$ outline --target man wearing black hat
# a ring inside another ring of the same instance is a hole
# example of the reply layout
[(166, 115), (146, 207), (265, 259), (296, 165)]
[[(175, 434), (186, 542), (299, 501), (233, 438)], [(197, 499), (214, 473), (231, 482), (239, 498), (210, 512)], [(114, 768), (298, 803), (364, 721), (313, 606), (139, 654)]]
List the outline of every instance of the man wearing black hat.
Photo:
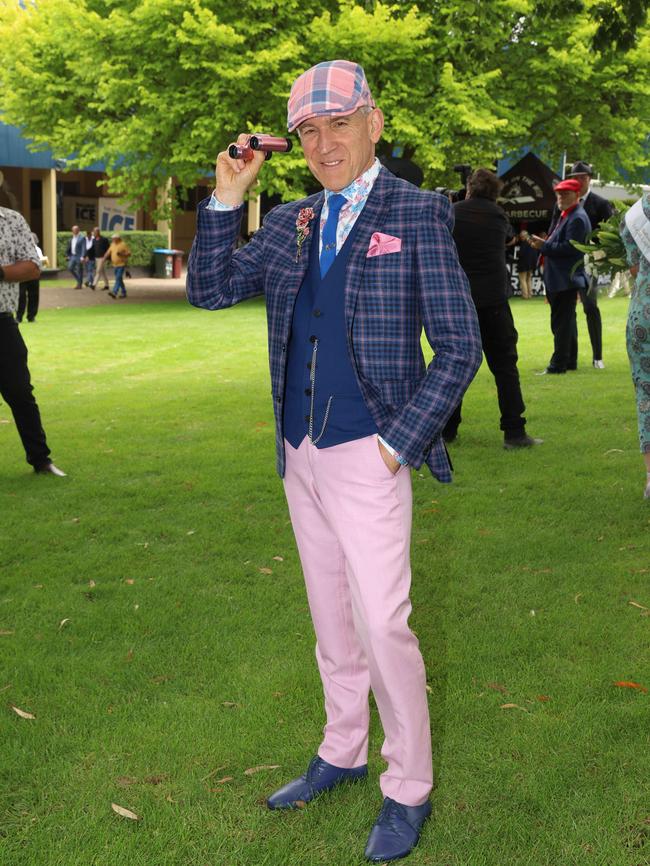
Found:
[[(577, 180), (580, 184), (579, 200), (590, 220), (592, 231), (596, 231), (602, 222), (607, 220), (613, 214), (613, 208), (608, 200), (591, 191), (590, 186), (593, 173), (593, 166), (584, 161), (578, 161), (572, 165), (565, 177)], [(597, 302), (597, 277), (591, 275), (589, 279), (589, 286), (585, 289), (580, 289), (579, 293), (585, 315), (592, 348), (593, 360), (593, 367), (597, 369), (604, 369), (604, 364), (602, 358), (602, 324), (601, 315)], [(559, 215), (559, 211), (553, 215), (555, 220)], [(577, 340), (576, 342), (576, 366), (577, 364)]]

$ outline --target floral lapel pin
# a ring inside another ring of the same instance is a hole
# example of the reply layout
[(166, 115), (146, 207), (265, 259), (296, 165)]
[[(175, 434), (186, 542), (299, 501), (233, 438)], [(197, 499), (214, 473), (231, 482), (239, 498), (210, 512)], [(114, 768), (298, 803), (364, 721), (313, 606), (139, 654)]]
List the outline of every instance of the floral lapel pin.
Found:
[(301, 257), (303, 244), (305, 240), (311, 234), (310, 223), (314, 217), (314, 210), (311, 208), (302, 208), (299, 212), (296, 222), (296, 242), (297, 248), (295, 262), (299, 261)]

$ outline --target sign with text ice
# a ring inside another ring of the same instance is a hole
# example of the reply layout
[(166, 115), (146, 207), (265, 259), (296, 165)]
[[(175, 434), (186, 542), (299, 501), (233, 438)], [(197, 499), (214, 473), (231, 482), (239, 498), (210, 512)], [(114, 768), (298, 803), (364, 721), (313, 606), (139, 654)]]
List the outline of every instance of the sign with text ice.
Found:
[(101, 231), (106, 233), (118, 231), (128, 231), (137, 229), (137, 213), (130, 210), (128, 206), (120, 204), (116, 198), (105, 198), (103, 197), (99, 199), (99, 224)]

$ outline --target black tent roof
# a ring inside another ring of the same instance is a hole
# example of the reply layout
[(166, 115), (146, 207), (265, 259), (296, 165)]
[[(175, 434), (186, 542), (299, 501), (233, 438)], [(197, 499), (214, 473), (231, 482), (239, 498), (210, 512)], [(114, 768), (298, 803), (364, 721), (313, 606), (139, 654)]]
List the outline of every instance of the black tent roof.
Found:
[(550, 221), (552, 211), (556, 201), (553, 186), (560, 178), (532, 152), (530, 152), (499, 177), (505, 183), (498, 202), (506, 212), (511, 222), (527, 221), (531, 222)]

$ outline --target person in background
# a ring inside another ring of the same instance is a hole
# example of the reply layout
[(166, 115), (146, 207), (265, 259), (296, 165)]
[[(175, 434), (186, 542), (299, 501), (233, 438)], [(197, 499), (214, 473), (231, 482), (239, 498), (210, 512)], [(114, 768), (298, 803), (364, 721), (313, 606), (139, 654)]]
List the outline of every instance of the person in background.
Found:
[(519, 235), (519, 252), (517, 261), (519, 284), (522, 299), (525, 300), (531, 299), (533, 295), (532, 286), (532, 282), (533, 272), (536, 266), (538, 258), (538, 253), (526, 242), (529, 235), (527, 231), (521, 231)]
[(109, 291), (109, 282), (106, 270), (107, 263), (105, 257), (110, 245), (109, 240), (101, 234), (99, 227), (93, 228), (93, 245), (96, 267), (96, 271), (92, 288), (95, 289), (98, 285), (100, 280), (105, 281), (101, 291)]
[(10, 408), (26, 454), (27, 461), (37, 473), (45, 473), (60, 477), (66, 475), (50, 460), (50, 451), (42, 425), (39, 408), (34, 398), (29, 369), (27, 364), (28, 352), (14, 316), (19, 296), (18, 282), (38, 279), (41, 263), (29, 228), (23, 217), (15, 211), (0, 207), (0, 395)]
[(110, 258), (112, 264), (114, 268), (114, 284), (112, 292), (109, 290), (109, 296), (114, 299), (118, 297), (126, 298), (127, 294), (124, 282), (124, 273), (128, 259), (131, 255), (131, 251), (118, 233), (112, 234), (111, 243), (107, 252), (104, 257), (106, 259)]
[[(461, 265), (469, 280), (472, 297), (478, 315), (483, 353), (495, 380), (501, 417), (500, 426), (504, 436), (503, 447), (508, 450), (524, 448), (542, 444), (542, 440), (529, 436), (526, 431), (525, 407), (521, 391), (517, 362), (517, 345), (518, 337), (508, 299), (510, 281), (504, 255), (511, 230), (506, 213), (496, 202), (504, 184), (490, 169), (478, 168), (467, 179), (467, 191), (465, 199), (454, 203), (454, 237)], [(454, 442), (461, 419), (461, 402), (455, 409), (444, 428), (443, 435), (446, 442)]]
[(582, 244), (590, 230), (590, 221), (579, 202), (580, 183), (575, 179), (568, 179), (558, 183), (555, 188), (560, 217), (546, 239), (536, 235), (530, 236), (527, 242), (544, 256), (544, 280), (547, 296), (551, 309), (551, 326), (554, 342), (554, 350), (548, 366), (540, 374), (564, 374), (569, 370), (575, 370), (577, 365), (577, 336), (576, 315), (577, 293), (579, 289), (586, 289), (588, 283), (583, 264), (583, 254), (572, 245), (572, 239)]
[[(609, 201), (591, 190), (591, 184), (593, 176), (593, 166), (585, 161), (578, 161), (572, 165), (565, 177), (574, 179), (580, 182), (579, 200), (587, 215), (591, 224), (591, 232), (595, 231), (600, 227), (601, 223), (609, 219), (613, 212), (613, 207)], [(588, 281), (588, 288), (579, 290), (579, 295), (585, 315), (592, 349), (592, 364), (595, 369), (604, 369), (604, 363), (602, 359), (602, 322), (601, 315), (597, 300), (598, 286), (597, 276), (589, 276)]]
[[(27, 313), (27, 321), (31, 323), (35, 321), (39, 306), (40, 286), (40, 270), (39, 276), (30, 280), (19, 282), (19, 298), (16, 316), (16, 320), (20, 323), (23, 319), (26, 310)], [(39, 269), (46, 260), (39, 246), (39, 240), (36, 234), (32, 233), (32, 237), (36, 250), (37, 256), (40, 260)]]
[(79, 227), (75, 225), (71, 228), (72, 234), (67, 246), (66, 255), (68, 263), (68, 267), (76, 281), (75, 290), (82, 290), (83, 270), (82, 260), (85, 256), (86, 247), (85, 238), (81, 233)]
[(94, 290), (94, 281), (96, 260), (95, 259), (93, 231), (87, 229), (85, 239), (85, 254), (82, 262), (84, 266), (85, 274), (85, 286)]
[[(295, 79), (289, 96), (287, 129), (297, 132), (308, 167), (323, 189), (312, 197), (274, 207), (246, 247), (235, 250), (245, 196), (265, 162), (265, 153), (255, 152), (249, 163), (221, 151), (217, 158), (215, 194), (197, 205), (197, 232), (188, 261), (187, 292), (192, 305), (221, 310), (259, 294), (266, 297), (272, 390), (276, 419), (276, 455), (302, 565), (317, 642), (316, 655), (324, 691), (326, 722), (323, 740), (304, 773), (267, 797), (269, 809), (300, 809), (322, 793), (368, 776), (369, 691), (372, 687), (385, 735), (382, 754), (388, 766), (379, 779), (384, 801), (365, 848), (366, 859), (377, 863), (409, 855), (431, 811), (433, 768), (425, 669), (417, 639), (410, 628), (411, 469), (426, 463), (439, 481), (451, 481), (451, 470), (440, 432), (481, 363), (480, 334), (466, 278), (460, 267), (451, 233), (453, 214), (446, 198), (397, 179), (374, 156), (385, 123), (360, 65), (341, 59), (318, 64)], [(421, 347), (422, 329), (435, 353), (426, 367)]]
[(650, 499), (650, 193), (646, 192), (640, 200), (630, 208), (621, 227), (621, 235), (626, 248), (630, 270), (636, 280), (629, 306), (626, 333), (626, 342), (636, 397), (640, 446), (645, 462), (646, 474), (645, 499)]

